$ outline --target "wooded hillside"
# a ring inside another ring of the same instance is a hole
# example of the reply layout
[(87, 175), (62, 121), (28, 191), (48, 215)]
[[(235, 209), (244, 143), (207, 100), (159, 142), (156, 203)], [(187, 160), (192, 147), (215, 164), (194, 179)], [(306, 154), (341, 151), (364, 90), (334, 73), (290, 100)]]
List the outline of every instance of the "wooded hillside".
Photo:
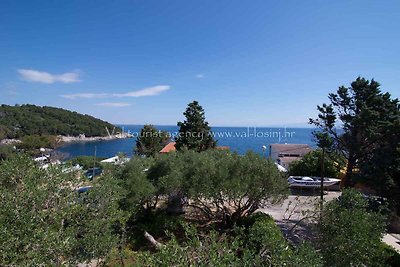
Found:
[[(18, 105), (14, 106), (4, 105), (0, 105), (0, 139), (7, 138), (19, 138), (26, 135), (64, 135), (77, 136), (80, 134), (84, 134), (87, 136), (107, 136), (106, 126), (111, 132), (115, 125), (93, 117), (89, 115), (85, 115), (59, 108), (44, 106), (26, 105)], [(120, 131), (120, 128), (115, 129)]]

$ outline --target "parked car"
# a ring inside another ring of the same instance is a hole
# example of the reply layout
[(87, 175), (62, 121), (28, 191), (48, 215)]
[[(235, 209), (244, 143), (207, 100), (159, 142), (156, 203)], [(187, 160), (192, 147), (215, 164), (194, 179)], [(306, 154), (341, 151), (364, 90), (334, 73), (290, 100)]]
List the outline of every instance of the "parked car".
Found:
[(96, 168), (91, 168), (86, 171), (84, 175), (90, 180), (91, 180), (95, 177), (100, 176), (102, 173), (102, 169), (98, 167), (94, 167)]

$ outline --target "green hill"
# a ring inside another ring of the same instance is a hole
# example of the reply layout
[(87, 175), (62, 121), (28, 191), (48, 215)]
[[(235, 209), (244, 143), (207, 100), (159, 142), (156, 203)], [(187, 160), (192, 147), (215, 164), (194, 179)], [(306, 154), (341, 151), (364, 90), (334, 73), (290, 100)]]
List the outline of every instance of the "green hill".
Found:
[[(84, 134), (89, 137), (94, 136), (107, 136), (106, 126), (111, 131), (115, 126), (107, 122), (93, 117), (89, 115), (85, 115), (59, 108), (43, 106), (28, 105), (18, 105), (14, 106), (4, 105), (0, 105), (0, 140), (4, 138), (20, 138), (27, 135), (62, 135), (77, 136), (81, 134)], [(120, 131), (121, 129), (117, 127), (115, 131)]]

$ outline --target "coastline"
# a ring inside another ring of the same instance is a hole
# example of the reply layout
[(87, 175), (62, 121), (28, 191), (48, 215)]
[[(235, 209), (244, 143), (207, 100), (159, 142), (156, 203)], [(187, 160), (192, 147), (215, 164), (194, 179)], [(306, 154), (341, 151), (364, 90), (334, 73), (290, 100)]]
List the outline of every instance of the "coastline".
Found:
[[(119, 134), (104, 136), (97, 136), (87, 137), (83, 134), (82, 134), (78, 136), (68, 136), (58, 135), (57, 138), (59, 144), (62, 145), (67, 143), (84, 142), (105, 141), (119, 139), (131, 138), (133, 137), (131, 134), (127, 133), (117, 133)], [(17, 144), (23, 142), (19, 139), (3, 139), (1, 140), (0, 141), (0, 145), (12, 145)]]
[(86, 137), (85, 135), (73, 136), (64, 136), (60, 135), (56, 137), (58, 138), (60, 143), (65, 143), (84, 142), (104, 141), (119, 139), (132, 138), (132, 135), (131, 135), (127, 133), (117, 133), (119, 134), (104, 136), (100, 136)]

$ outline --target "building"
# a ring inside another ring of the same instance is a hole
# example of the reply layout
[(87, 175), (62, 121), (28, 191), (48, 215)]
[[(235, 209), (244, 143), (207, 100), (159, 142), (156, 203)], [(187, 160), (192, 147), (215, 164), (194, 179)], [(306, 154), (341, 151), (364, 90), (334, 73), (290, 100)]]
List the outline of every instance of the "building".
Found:
[(290, 163), (297, 160), (301, 159), (304, 155), (312, 151), (312, 149), (309, 145), (305, 144), (271, 144), (269, 148), (269, 157), (280, 165), (287, 169), (288, 169)]
[[(176, 147), (175, 146), (176, 142), (172, 142), (168, 143), (162, 150), (161, 149), (159, 153), (168, 153), (172, 151), (176, 151)], [(230, 149), (229, 146), (217, 146), (216, 149), (219, 150), (228, 150)]]
[(176, 142), (171, 142), (167, 144), (163, 149), (158, 152), (163, 153), (168, 153), (172, 151), (176, 151), (176, 150), (175, 146)]

